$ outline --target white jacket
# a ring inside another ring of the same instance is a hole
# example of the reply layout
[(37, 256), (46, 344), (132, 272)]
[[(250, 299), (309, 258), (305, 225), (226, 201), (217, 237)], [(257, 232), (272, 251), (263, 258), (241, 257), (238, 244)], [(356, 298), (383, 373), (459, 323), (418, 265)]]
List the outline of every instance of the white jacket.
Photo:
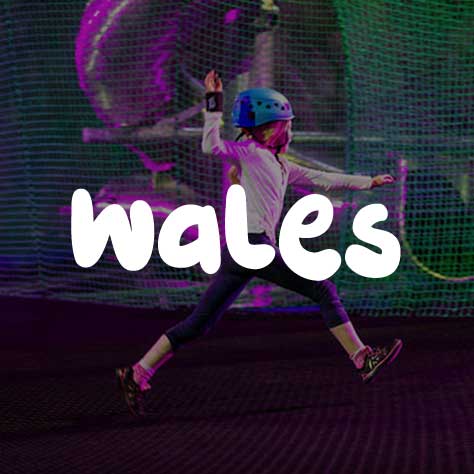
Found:
[(282, 212), (287, 185), (292, 184), (313, 185), (325, 191), (346, 189), (355, 190), (367, 190), (371, 188), (372, 177), (357, 175), (350, 175), (324, 172), (297, 165), (280, 156), (281, 166), (272, 152), (252, 139), (238, 142), (222, 140), (220, 136), (220, 125), (222, 117), (222, 112), (204, 112), (205, 120), (202, 143), (202, 152), (234, 161), (241, 170), (240, 183), (246, 192), (247, 202), (248, 233), (258, 233), (265, 232), (274, 244), (275, 242), (275, 230)]

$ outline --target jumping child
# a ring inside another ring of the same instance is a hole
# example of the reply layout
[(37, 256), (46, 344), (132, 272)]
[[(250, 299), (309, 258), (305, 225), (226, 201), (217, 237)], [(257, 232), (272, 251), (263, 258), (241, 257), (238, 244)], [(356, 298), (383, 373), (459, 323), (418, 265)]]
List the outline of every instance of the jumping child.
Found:
[(242, 130), (236, 142), (221, 140), (219, 131), (223, 107), (223, 88), (221, 79), (215, 71), (210, 71), (205, 78), (206, 94), (206, 108), (202, 144), (203, 153), (230, 160), (237, 165), (231, 171), (231, 180), (240, 182), (246, 193), (248, 222), (249, 244), (265, 244), (274, 246), (276, 254), (271, 264), (259, 270), (250, 270), (240, 266), (232, 259), (227, 248), (223, 248), (221, 266), (190, 316), (168, 330), (161, 336), (140, 361), (131, 366), (116, 369), (116, 376), (123, 396), (131, 413), (135, 415), (143, 414), (145, 396), (151, 387), (149, 383), (156, 370), (168, 361), (181, 346), (205, 334), (216, 325), (222, 315), (253, 277), (259, 277), (305, 296), (319, 304), (323, 319), (330, 331), (344, 349), (365, 383), (369, 382), (381, 368), (389, 364), (396, 358), (402, 347), (402, 341), (396, 338), (390, 346), (373, 349), (362, 342), (352, 324), (338, 296), (335, 285), (329, 280), (315, 282), (303, 278), (292, 272), (285, 264), (275, 243), (275, 231), (281, 215), (287, 184), (310, 184), (325, 190), (341, 189), (362, 190), (393, 183), (394, 179), (389, 175), (381, 175), (373, 177), (321, 172), (294, 164), (279, 154), (286, 152), (292, 137), (291, 126), (294, 117), (291, 105), (285, 96), (274, 90), (267, 88), (249, 89), (239, 94), (235, 100), (232, 113), (233, 124)]

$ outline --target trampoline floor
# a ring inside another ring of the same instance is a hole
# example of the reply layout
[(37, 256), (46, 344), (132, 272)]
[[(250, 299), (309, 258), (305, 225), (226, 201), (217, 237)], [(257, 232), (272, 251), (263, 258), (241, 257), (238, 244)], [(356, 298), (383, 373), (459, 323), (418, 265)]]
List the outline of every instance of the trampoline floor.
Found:
[(367, 386), (362, 384), (349, 361), (320, 320), (306, 314), (227, 313), (214, 333), (184, 348), (154, 377), (147, 417), (131, 418), (117, 392), (113, 368), (136, 361), (162, 331), (187, 314), (146, 312), (76, 304), (6, 300), (3, 305), (0, 362), (0, 473), (188, 473), (262, 473), (474, 473), (474, 320), (353, 319), (364, 340), (373, 345), (386, 343), (399, 336), (405, 345), (397, 361)]

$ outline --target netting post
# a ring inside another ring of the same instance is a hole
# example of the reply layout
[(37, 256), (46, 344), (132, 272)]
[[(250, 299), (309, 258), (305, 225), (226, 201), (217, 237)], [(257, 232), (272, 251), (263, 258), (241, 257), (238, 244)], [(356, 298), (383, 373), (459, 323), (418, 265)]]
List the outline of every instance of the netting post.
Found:
[(279, 7), (271, 1), (262, 1), (261, 6), (260, 15), (256, 20), (257, 29), (261, 31), (256, 35), (255, 42), (254, 56), (251, 73), (251, 87), (268, 87), (272, 88), (274, 83), (274, 59), (275, 29), (277, 28), (279, 15)]

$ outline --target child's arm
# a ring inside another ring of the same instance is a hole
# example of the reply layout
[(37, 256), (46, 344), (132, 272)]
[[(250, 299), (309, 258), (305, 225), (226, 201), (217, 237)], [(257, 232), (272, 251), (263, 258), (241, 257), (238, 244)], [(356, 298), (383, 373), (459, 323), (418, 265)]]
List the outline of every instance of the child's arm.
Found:
[(358, 175), (349, 175), (345, 174), (324, 172), (308, 168), (289, 162), (289, 184), (293, 184), (314, 185), (322, 188), (326, 191), (337, 190), (368, 190), (378, 186), (389, 184), (394, 182), (394, 178), (389, 175), (379, 175), (374, 177)]
[(248, 144), (231, 141), (222, 140), (220, 136), (220, 126), (222, 118), (222, 98), (218, 95), (223, 93), (223, 89), (222, 82), (218, 75), (215, 71), (210, 71), (205, 78), (206, 94), (208, 104), (207, 108), (213, 110), (204, 112), (205, 121), (204, 126), (202, 142), (202, 151), (206, 154), (211, 154), (222, 158), (241, 159), (246, 157), (249, 152), (249, 148)]

